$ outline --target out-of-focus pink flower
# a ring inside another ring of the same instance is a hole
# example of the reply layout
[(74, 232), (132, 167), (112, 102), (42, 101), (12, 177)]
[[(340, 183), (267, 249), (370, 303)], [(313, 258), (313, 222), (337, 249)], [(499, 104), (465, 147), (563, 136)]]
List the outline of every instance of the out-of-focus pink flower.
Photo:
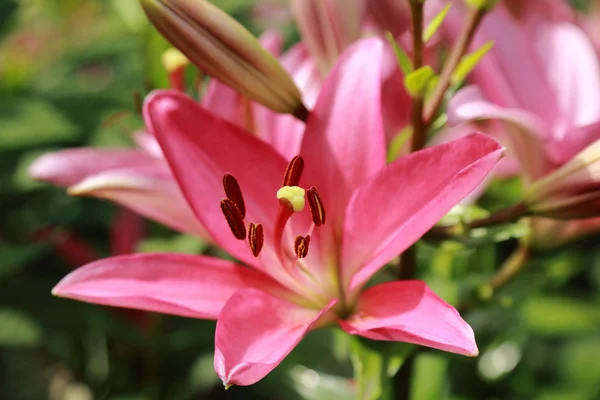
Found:
[(317, 61), (323, 74), (326, 75), (346, 48), (360, 38), (362, 29), (363, 0), (289, 0), (304, 42)]
[[(577, 217), (594, 216), (593, 205), (599, 180), (595, 173), (599, 162), (595, 154), (597, 145), (591, 145), (600, 138), (600, 62), (587, 36), (577, 25), (566, 21), (567, 11), (556, 4), (543, 12), (532, 13), (536, 1), (511, 12), (518, 14), (518, 20), (501, 4), (484, 21), (473, 46), (479, 46), (490, 40), (494, 40), (495, 46), (470, 76), (475, 86), (467, 86), (454, 96), (449, 105), (449, 117), (451, 122), (486, 120), (502, 121), (504, 130), (504, 142), (520, 162), (522, 176), (527, 187), (525, 201), (542, 214), (554, 217)], [(449, 26), (458, 29), (451, 17)]]
[(149, 254), (110, 258), (85, 266), (66, 277), (53, 289), (56, 295), (101, 304), (144, 309), (197, 318), (217, 319), (214, 368), (226, 385), (249, 385), (259, 380), (276, 367), (309, 330), (337, 321), (348, 332), (377, 340), (405, 341), (466, 355), (478, 354), (472, 330), (456, 311), (420, 281), (395, 281), (362, 290), (366, 282), (383, 266), (417, 240), (466, 195), (480, 183), (501, 156), (502, 150), (497, 141), (478, 133), (444, 145), (420, 151), (387, 165), (380, 99), (382, 44), (375, 38), (356, 43), (344, 53), (323, 86), (304, 133), (298, 158), (289, 163), (269, 144), (213, 114), (178, 92), (157, 91), (146, 100), (144, 111), (147, 127), (156, 137), (190, 207), (216, 243), (252, 268), (209, 257), (168, 254)]

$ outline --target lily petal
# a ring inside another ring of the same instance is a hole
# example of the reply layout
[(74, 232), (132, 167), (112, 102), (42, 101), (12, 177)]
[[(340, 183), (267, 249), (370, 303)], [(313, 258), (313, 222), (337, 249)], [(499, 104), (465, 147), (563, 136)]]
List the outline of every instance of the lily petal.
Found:
[[(540, 152), (539, 148), (544, 148), (549, 141), (551, 132), (548, 125), (536, 115), (521, 109), (504, 108), (488, 101), (478, 87), (468, 86), (458, 92), (451, 100), (448, 109), (448, 115), (450, 123), (458, 123), (464, 121), (494, 120), (503, 122), (505, 132), (501, 135), (507, 139), (503, 143), (510, 147), (511, 152), (516, 155), (523, 167), (525, 178), (529, 181), (533, 181), (546, 173), (550, 167), (550, 161), (546, 156), (546, 152)], [(534, 153), (538, 156), (530, 157)]]
[(323, 85), (318, 101), (308, 120), (301, 152), (306, 164), (304, 181), (310, 186), (316, 186), (321, 194), (328, 216), (334, 227), (340, 227), (344, 210), (353, 190), (384, 167), (386, 155), (385, 146), (385, 138), (381, 113), (381, 89), (382, 43), (379, 39), (372, 38), (360, 41), (346, 50)]
[[(543, 63), (538, 57), (531, 39), (528, 33), (508, 12), (504, 7), (498, 6), (484, 19), (471, 47), (473, 50), (479, 48), (490, 40), (494, 40), (494, 46), (469, 76), (470, 81), (480, 86), (488, 98), (497, 104), (506, 107), (526, 110), (539, 116), (551, 124), (556, 118), (559, 111), (552, 88), (546, 79)], [(462, 26), (463, 20), (460, 9), (465, 7), (454, 0), (454, 6), (445, 22), (445, 26), (450, 28), (451, 36), (456, 37)], [(515, 60), (518, 60), (518, 68), (515, 68)]]
[[(270, 144), (282, 155), (288, 160), (299, 154), (306, 124), (293, 117), (285, 114), (276, 113), (262, 105), (254, 104), (257, 132), (258, 136)], [(313, 108), (320, 90), (321, 82), (316, 62), (303, 44), (297, 44), (281, 57), (281, 63), (291, 75), (302, 94), (304, 103), (309, 109)]]
[(120, 256), (97, 261), (75, 270), (60, 281), (53, 290), (54, 295), (98, 304), (139, 309), (188, 317), (207, 319), (216, 319), (227, 300), (238, 290), (250, 287), (258, 287), (280, 293), (283, 289), (271, 279), (257, 271), (237, 265), (232, 262), (211, 257), (176, 254), (158, 253)]
[(156, 91), (147, 98), (144, 109), (146, 124), (158, 140), (176, 179), (193, 211), (217, 243), (237, 258), (255, 266), (260, 265), (243, 242), (235, 239), (220, 209), (220, 200), (225, 197), (222, 181), (224, 175), (228, 173), (234, 176), (240, 184), (245, 201), (247, 213), (247, 222), (262, 223), (267, 234), (274, 224), (278, 205), (276, 194), (280, 186), (286, 166), (286, 161), (267, 144), (238, 127), (210, 113), (197, 104), (191, 99), (174, 91)]
[(346, 284), (351, 282), (351, 290), (363, 284), (382, 266), (411, 245), (432, 227), (453, 207), (478, 186), (493, 168), (503, 153), (503, 149), (498, 142), (483, 134), (473, 134), (464, 138), (417, 152), (398, 160), (360, 188), (348, 206), (344, 228), (342, 255), (342, 268)]
[(468, 356), (476, 356), (478, 352), (472, 328), (463, 320), (456, 309), (445, 302), (440, 298), (422, 281), (395, 281), (372, 287), (364, 292), (359, 297), (355, 314), (345, 321), (340, 321), (340, 325), (346, 332), (377, 340), (408, 342)]
[(142, 215), (166, 225), (176, 230), (194, 234), (208, 241), (212, 241), (204, 228), (194, 215), (181, 193), (177, 184), (166, 165), (157, 166), (115, 169), (96, 174), (69, 188), (69, 193), (76, 195), (92, 196), (109, 200), (122, 205)]
[(137, 150), (111, 149), (80, 148), (76, 149), (69, 149), (45, 154), (36, 159), (29, 168), (29, 173), (33, 178), (64, 187), (71, 186), (92, 175), (112, 169), (127, 167), (139, 167), (156, 165), (160, 162), (143, 151)]
[[(547, 78), (555, 93), (555, 97), (565, 120), (559, 122), (566, 124), (565, 128), (572, 126), (578, 127), (590, 124), (600, 120), (600, 62), (590, 41), (582, 30), (573, 24), (566, 22), (553, 24), (547, 24), (542, 28), (538, 28), (536, 42), (538, 53), (545, 61), (544, 66), (546, 70)], [(560, 135), (559, 140), (566, 132), (566, 128)]]
[(227, 302), (218, 318), (215, 336), (215, 349), (214, 368), (226, 387), (233, 385), (247, 386), (260, 380), (276, 367), (292, 350), (333, 304), (328, 305), (322, 310), (306, 309), (259, 290), (250, 288), (235, 293)]

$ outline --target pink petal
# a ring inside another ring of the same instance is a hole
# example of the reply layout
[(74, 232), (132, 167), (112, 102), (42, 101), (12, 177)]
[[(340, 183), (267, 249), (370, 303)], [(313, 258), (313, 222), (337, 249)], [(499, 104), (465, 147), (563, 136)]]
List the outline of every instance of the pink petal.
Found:
[[(256, 104), (254, 106), (257, 135), (270, 144), (286, 159), (290, 159), (299, 154), (306, 124), (289, 115), (277, 113), (263, 106)], [(291, 75), (302, 94), (304, 103), (309, 109), (314, 107), (321, 86), (321, 82), (315, 60), (310, 55), (303, 44), (298, 44), (290, 49), (281, 59), (281, 63)]]
[(229, 86), (215, 79), (210, 79), (204, 97), (203, 95), (202, 104), (207, 110), (216, 115), (229, 122), (237, 125), (241, 127), (245, 127), (245, 120), (242, 100), (243, 96)]
[(391, 165), (359, 189), (348, 206), (344, 228), (342, 256), (342, 266), (346, 284), (351, 282), (351, 289), (355, 289), (364, 283), (382, 266), (411, 245), (432, 227), (449, 211), (482, 182), (504, 152), (498, 142), (482, 134), (472, 134), (462, 139), (423, 150), (400, 159)]
[(352, 43), (361, 37), (362, 2), (355, 0), (291, 0), (291, 7), (304, 42), (310, 50), (312, 55), (317, 59), (323, 72), (328, 71), (343, 51)]
[(194, 318), (216, 319), (227, 300), (238, 290), (251, 287), (258, 287), (280, 294), (287, 293), (280, 286), (261, 273), (225, 260), (209, 257), (178, 254), (136, 254), (109, 258), (97, 261), (75, 270), (60, 281), (53, 290), (54, 295), (98, 304), (139, 309)]
[(167, 167), (163, 165), (158, 166), (115, 169), (94, 175), (69, 188), (70, 194), (92, 196), (110, 200), (126, 207), (142, 215), (166, 225), (176, 230), (194, 234), (210, 242), (210, 237), (203, 226), (196, 218), (182, 195), (176, 182)]
[(139, 167), (155, 165), (161, 163), (141, 150), (115, 149), (78, 148), (65, 150), (45, 154), (35, 160), (29, 168), (29, 173), (33, 178), (51, 183), (58, 186), (68, 187), (77, 183), (89, 176), (112, 169), (127, 167)]
[(422, 281), (395, 281), (372, 287), (359, 296), (355, 314), (345, 321), (340, 321), (340, 325), (346, 332), (377, 340), (408, 342), (468, 356), (474, 356), (479, 355), (472, 328), (462, 319), (457, 310), (442, 300)]
[(308, 121), (301, 152), (306, 164), (304, 181), (307, 186), (316, 186), (321, 194), (332, 227), (340, 227), (345, 207), (354, 189), (385, 166), (386, 150), (381, 111), (381, 82), (382, 44), (379, 39), (372, 38), (363, 40), (349, 48), (342, 56), (325, 82), (316, 105)]
[(234, 294), (227, 302), (218, 318), (215, 337), (215, 350), (214, 367), (225, 386), (236, 385), (244, 386), (253, 384), (263, 378), (283, 360), (318, 321), (321, 316), (330, 309), (333, 304), (329, 304), (322, 310), (307, 309), (255, 289), (245, 289)]
[(600, 120), (588, 125), (576, 127), (571, 127), (562, 139), (553, 141), (548, 143), (548, 151), (552, 161), (558, 166), (565, 164), (574, 157), (581, 151), (600, 137)]
[(566, 125), (579, 127), (600, 121), (600, 62), (590, 41), (582, 30), (572, 23), (562, 22), (564, 23), (547, 24), (542, 28), (538, 28), (536, 41), (538, 53), (543, 60), (548, 80), (554, 90), (556, 100), (563, 114)]
[(138, 245), (145, 235), (145, 222), (141, 216), (127, 209), (119, 209), (111, 225), (110, 234), (110, 246), (112, 255), (122, 255), (135, 253)]
[(286, 166), (286, 161), (267, 144), (243, 130), (211, 114), (187, 97), (172, 91), (156, 91), (146, 99), (144, 114), (147, 125), (157, 138), (186, 199), (202, 224), (216, 241), (234, 256), (252, 265), (259, 265), (244, 242), (235, 239), (220, 209), (220, 202), (225, 196), (222, 180), (226, 173), (232, 174), (239, 182), (244, 196), (247, 213), (246, 222), (260, 223), (264, 225), (266, 238), (274, 223), (279, 204), (275, 195), (281, 184)]
[[(549, 123), (553, 122), (558, 114), (556, 98), (544, 74), (544, 60), (540, 60), (537, 56), (530, 36), (511, 15), (500, 5), (493, 10), (495, 11), (486, 15), (471, 47), (472, 51), (490, 40), (494, 40), (494, 46), (469, 76), (469, 80), (481, 87), (488, 98), (493, 102), (504, 107), (519, 108), (535, 114), (539, 116)], [(462, 26), (464, 19), (464, 13), (459, 13), (460, 5), (454, 2), (454, 6), (444, 25), (450, 28), (451, 36), (455, 36)]]
[(138, 147), (142, 149), (152, 156), (158, 159), (163, 159), (164, 157), (162, 150), (153, 135), (145, 131), (142, 131), (134, 133), (133, 138)]
[[(469, 85), (457, 93), (452, 99), (448, 108), (448, 116), (450, 123), (457, 123), (465, 121), (494, 120), (504, 122), (504, 132), (500, 134), (503, 138), (503, 143), (510, 147), (511, 152), (518, 158), (522, 166), (526, 180), (534, 180), (548, 172), (550, 159), (546, 156), (545, 147), (550, 139), (550, 130), (548, 125), (536, 115), (520, 109), (505, 108), (489, 102), (483, 95), (479, 88)], [(538, 154), (532, 158), (531, 154)]]

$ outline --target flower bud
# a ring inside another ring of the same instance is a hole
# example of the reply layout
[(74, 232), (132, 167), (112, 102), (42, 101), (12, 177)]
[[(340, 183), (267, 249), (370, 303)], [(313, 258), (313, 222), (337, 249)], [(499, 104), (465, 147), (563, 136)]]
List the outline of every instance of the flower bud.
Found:
[(139, 0), (146, 14), (157, 30), (201, 70), (238, 91), (247, 97), (281, 113), (290, 113), (301, 119), (305, 119), (308, 112), (301, 101), (301, 95), (292, 78), (272, 55), (260, 45), (257, 39), (233, 18), (206, 0)]
[(525, 201), (533, 214), (558, 219), (583, 218), (600, 216), (600, 140), (597, 140), (579, 153), (567, 163), (558, 169), (532, 184), (525, 193)]

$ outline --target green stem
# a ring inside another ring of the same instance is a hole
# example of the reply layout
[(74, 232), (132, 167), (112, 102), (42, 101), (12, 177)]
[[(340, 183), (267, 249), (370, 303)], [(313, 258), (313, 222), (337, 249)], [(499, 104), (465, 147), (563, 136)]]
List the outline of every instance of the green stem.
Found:
[(423, 119), (426, 127), (432, 122), (444, 98), (446, 91), (449, 87), (451, 82), (451, 78), (454, 71), (467, 51), (482, 20), (486, 13), (487, 9), (476, 9), (472, 8), (469, 12), (466, 22), (453, 46), (441, 72), (439, 81), (430, 99), (425, 107)]

